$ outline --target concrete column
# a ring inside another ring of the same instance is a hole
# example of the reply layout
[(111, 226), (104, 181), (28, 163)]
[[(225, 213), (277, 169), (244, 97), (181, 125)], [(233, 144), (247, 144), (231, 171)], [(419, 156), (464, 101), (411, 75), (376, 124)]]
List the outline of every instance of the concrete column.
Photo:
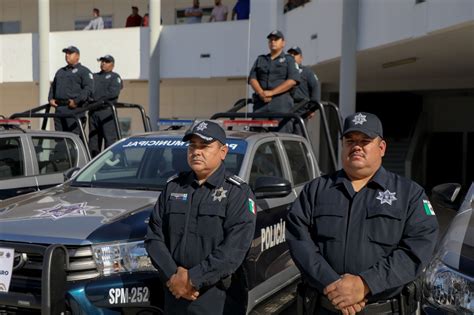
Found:
[(160, 67), (159, 44), (159, 38), (161, 30), (161, 0), (149, 0), (149, 18), (150, 40), (150, 51), (149, 74), (149, 118), (150, 116), (152, 130), (157, 130), (157, 122), (159, 118), (160, 98)]
[(38, 19), (39, 23), (38, 27), (39, 31), (39, 94), (38, 105), (42, 105), (48, 103), (48, 95), (50, 86), (49, 75), (49, 41), (50, 23), (49, 0), (38, 0), (38, 7), (39, 17)]
[(340, 75), (340, 88), (339, 105), (343, 118), (355, 112), (356, 108), (356, 87), (357, 65), (356, 57), (357, 51), (358, 34), (359, 0), (343, 0), (342, 37)]

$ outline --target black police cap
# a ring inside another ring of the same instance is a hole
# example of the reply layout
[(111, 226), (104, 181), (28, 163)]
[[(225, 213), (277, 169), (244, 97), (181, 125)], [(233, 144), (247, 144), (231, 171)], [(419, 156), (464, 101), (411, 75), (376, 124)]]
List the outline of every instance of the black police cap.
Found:
[(105, 61), (114, 63), (114, 57), (110, 55), (107, 55), (103, 56), (97, 59), (97, 61)]
[(284, 37), (283, 33), (279, 30), (276, 30), (272, 31), (269, 35), (268, 33), (267, 39), (270, 39), (271, 37), (275, 37), (279, 38), (284, 39)]
[(376, 115), (370, 113), (362, 112), (358, 112), (347, 117), (344, 122), (344, 126), (342, 135), (344, 136), (351, 132), (357, 131), (363, 133), (371, 138), (375, 138), (378, 136), (383, 138), (383, 130), (382, 123)]
[(292, 53), (292, 52), (296, 54), (297, 55), (302, 55), (302, 51), (300, 47), (296, 46), (292, 46), (291, 48), (287, 50), (287, 53)]
[(65, 48), (62, 51), (62, 52), (67, 53), (76, 53), (80, 54), (80, 52), (78, 48), (74, 46), (69, 46)]
[(206, 142), (212, 142), (216, 140), (224, 144), (226, 143), (226, 137), (224, 129), (218, 124), (212, 121), (206, 120), (200, 122), (187, 131), (185, 135), (182, 140), (185, 141), (189, 141), (192, 136), (195, 135), (200, 137)]

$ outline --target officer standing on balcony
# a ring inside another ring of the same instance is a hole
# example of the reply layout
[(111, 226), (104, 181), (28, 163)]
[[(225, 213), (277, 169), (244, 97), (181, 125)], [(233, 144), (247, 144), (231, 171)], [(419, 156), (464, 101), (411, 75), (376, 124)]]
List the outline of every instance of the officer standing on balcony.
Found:
[[(62, 50), (65, 54), (66, 66), (59, 69), (56, 73), (50, 88), (48, 99), (50, 105), (56, 108), (56, 114), (76, 114), (76, 109), (86, 107), (92, 95), (94, 88), (93, 75), (89, 69), (79, 63), (80, 56), (80, 52), (78, 48), (74, 46), (70, 46)], [(77, 124), (76, 120), (72, 118), (54, 118), (55, 130), (60, 131), (69, 131), (81, 136), (80, 128)], [(86, 119), (84, 112), (78, 115), (83, 125)]]
[(287, 215), (287, 239), (291, 254), (307, 285), (306, 296), (312, 296), (316, 290), (315, 307), (306, 310), (306, 314), (354, 314), (364, 309), (364, 314), (413, 314), (417, 308), (416, 293), (414, 281), (430, 261), (437, 238), (438, 224), (430, 203), (422, 188), (414, 182), (386, 170), (381, 166), (386, 147), (380, 120), (375, 115), (368, 113), (357, 113), (345, 118), (341, 157), (343, 169), (333, 174), (320, 177), (307, 184)]
[(277, 29), (267, 36), (270, 53), (265, 55), (258, 56), (249, 74), (249, 83), (255, 92), (253, 96), (254, 108), (254, 112), (289, 112), (293, 106), (293, 100), (290, 94), (291, 89), (300, 82), (300, 75), (293, 56), (284, 53), (285, 42), (283, 33)]
[(186, 132), (183, 141), (189, 141), (187, 160), (192, 171), (181, 173), (169, 179), (151, 215), (145, 244), (154, 266), (159, 270), (162, 281), (165, 285), (164, 314), (246, 314), (247, 297), (241, 265), (250, 247), (255, 232), (256, 212), (255, 198), (248, 185), (237, 176), (227, 173), (223, 162), (228, 151), (225, 132), (219, 125), (211, 121), (202, 121)]
[[(117, 132), (115, 123), (113, 117), (113, 113), (111, 108), (107, 106), (105, 107), (96, 109), (92, 109), (89, 113), (90, 117), (89, 122), (89, 148), (92, 158), (99, 154), (102, 148), (102, 144), (104, 141), (104, 149), (114, 143), (117, 139)], [(113, 71), (115, 63), (114, 57), (110, 55), (106, 55), (97, 59), (100, 63), (101, 71), (94, 74), (95, 88), (93, 95), (93, 101), (113, 104), (117, 101), (123, 85), (120, 75), (114, 72)]]

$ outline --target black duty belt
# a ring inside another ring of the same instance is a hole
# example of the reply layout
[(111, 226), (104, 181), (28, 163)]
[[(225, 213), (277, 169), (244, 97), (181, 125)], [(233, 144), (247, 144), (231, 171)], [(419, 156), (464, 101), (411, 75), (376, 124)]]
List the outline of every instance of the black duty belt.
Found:
[[(399, 311), (399, 304), (397, 298), (388, 300), (372, 303), (365, 306), (361, 312), (357, 313), (359, 315), (369, 315), (388, 314), (395, 313)], [(340, 311), (334, 307), (334, 306), (329, 300), (326, 296), (321, 296), (320, 301), (320, 306), (325, 309), (334, 312), (339, 313)]]

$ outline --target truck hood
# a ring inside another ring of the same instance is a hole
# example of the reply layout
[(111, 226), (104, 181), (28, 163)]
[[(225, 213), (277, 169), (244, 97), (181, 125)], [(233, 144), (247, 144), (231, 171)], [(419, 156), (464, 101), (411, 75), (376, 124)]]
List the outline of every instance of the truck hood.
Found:
[(159, 195), (158, 191), (125, 190), (121, 189), (73, 187), (68, 184), (64, 184), (47, 190), (17, 197), (0, 202), (0, 239), (4, 241), (26, 242), (47, 244), (58, 243), (68, 245), (83, 245), (104, 242), (137, 239), (143, 238), (145, 234), (149, 215), (155, 204)]

